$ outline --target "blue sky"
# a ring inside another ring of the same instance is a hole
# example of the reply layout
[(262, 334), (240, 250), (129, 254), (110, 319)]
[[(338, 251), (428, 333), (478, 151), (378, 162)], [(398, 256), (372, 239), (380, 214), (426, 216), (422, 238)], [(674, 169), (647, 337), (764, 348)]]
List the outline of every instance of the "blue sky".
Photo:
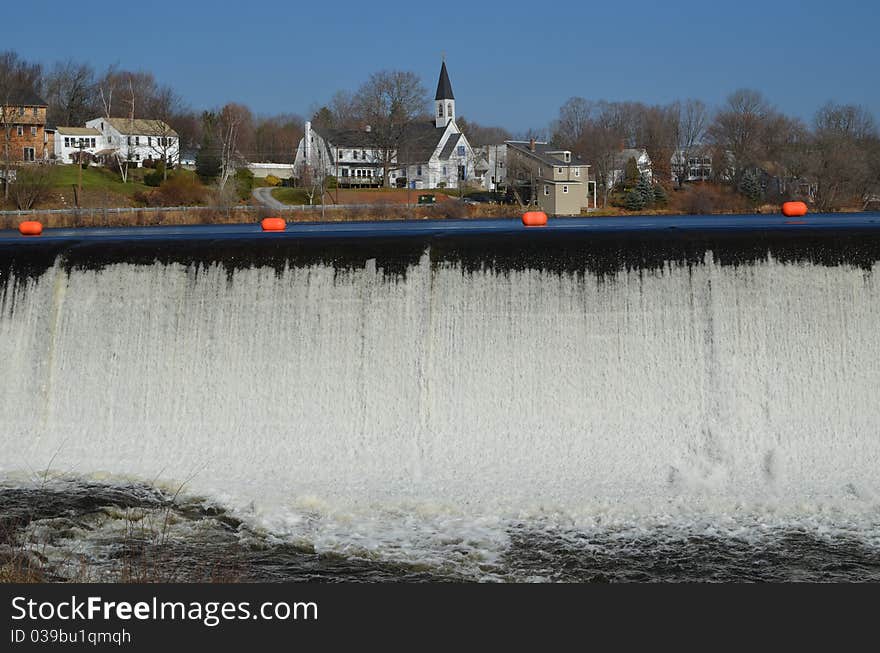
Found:
[(374, 2), (248, 3), (224, 1), (163, 3), (154, 13), (146, 2), (125, 4), (84, 0), (76, 3), (49, 1), (40, 12), (41, 32), (37, 39), (29, 18), (16, 25), (8, 11), (0, 28), (0, 49), (13, 49), (26, 58), (50, 63), (59, 59), (85, 60), (100, 71), (113, 63), (123, 68), (151, 70), (161, 82), (172, 85), (194, 108), (206, 108), (232, 101), (243, 102), (260, 114), (295, 112), (305, 116), (339, 89), (354, 89), (373, 72), (384, 69), (412, 70), (420, 75), (433, 97), (441, 55), (445, 51), (459, 114), (485, 124), (498, 124), (515, 132), (545, 127), (568, 96), (579, 95), (592, 99), (635, 100), (656, 103), (696, 96), (715, 106), (734, 88), (749, 87), (762, 91), (782, 111), (809, 119), (826, 100), (863, 104), (878, 117), (880, 105), (877, 65), (880, 46), (872, 32), (880, 22), (880, 2), (774, 0), (726, 2), (558, 2), (562, 22), (549, 17), (553, 2)]

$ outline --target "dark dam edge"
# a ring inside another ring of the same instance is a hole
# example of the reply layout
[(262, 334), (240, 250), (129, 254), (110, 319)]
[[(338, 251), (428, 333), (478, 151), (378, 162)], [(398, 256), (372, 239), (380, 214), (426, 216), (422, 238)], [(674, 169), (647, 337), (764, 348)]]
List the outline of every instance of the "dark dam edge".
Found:
[(176, 263), (195, 268), (222, 264), (230, 274), (241, 268), (270, 267), (281, 273), (285, 268), (324, 265), (339, 270), (362, 269), (371, 261), (386, 276), (401, 276), (427, 254), (434, 265), (453, 264), (465, 271), (489, 270), (499, 272), (532, 269), (558, 273), (612, 275), (625, 270), (659, 270), (671, 264), (702, 265), (709, 259), (721, 265), (747, 265), (772, 259), (785, 263), (804, 263), (831, 266), (848, 265), (870, 271), (880, 258), (880, 215), (860, 214), (853, 216), (819, 216), (793, 221), (777, 216), (720, 216), (605, 219), (601, 218), (557, 219), (545, 228), (525, 228), (516, 220), (492, 220), (301, 224), (291, 224), (284, 233), (263, 233), (257, 224), (162, 228), (158, 227), (111, 229), (50, 230), (37, 238), (0, 233), (0, 275), (18, 278), (38, 276), (57, 264), (66, 269), (100, 269), (118, 263), (145, 265)]

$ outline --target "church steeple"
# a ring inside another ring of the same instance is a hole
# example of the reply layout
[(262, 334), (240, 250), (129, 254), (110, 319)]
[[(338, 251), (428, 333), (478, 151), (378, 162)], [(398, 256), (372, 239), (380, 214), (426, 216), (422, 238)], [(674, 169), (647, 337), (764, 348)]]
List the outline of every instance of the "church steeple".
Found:
[(441, 68), (435, 99), (435, 124), (438, 128), (446, 126), (450, 120), (454, 120), (455, 116), (455, 101), (445, 62), (445, 56)]

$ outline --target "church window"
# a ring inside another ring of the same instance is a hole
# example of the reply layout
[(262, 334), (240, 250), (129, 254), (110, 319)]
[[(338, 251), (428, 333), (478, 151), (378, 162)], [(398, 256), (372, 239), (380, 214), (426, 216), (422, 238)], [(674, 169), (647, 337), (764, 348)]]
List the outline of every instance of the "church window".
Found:
[(443, 106), (441, 102), (439, 105), (438, 103), (438, 117), (443, 117)]
[(457, 152), (458, 156), (463, 157), (465, 156), (465, 147), (464, 145), (461, 145), (457, 146)]

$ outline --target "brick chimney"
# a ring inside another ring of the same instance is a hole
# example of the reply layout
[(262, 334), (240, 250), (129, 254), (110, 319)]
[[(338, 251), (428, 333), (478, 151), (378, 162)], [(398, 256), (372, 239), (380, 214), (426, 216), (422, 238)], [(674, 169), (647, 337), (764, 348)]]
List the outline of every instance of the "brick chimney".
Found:
[(530, 138), (529, 148), (531, 152), (535, 152), (536, 150), (536, 142), (535, 138)]

